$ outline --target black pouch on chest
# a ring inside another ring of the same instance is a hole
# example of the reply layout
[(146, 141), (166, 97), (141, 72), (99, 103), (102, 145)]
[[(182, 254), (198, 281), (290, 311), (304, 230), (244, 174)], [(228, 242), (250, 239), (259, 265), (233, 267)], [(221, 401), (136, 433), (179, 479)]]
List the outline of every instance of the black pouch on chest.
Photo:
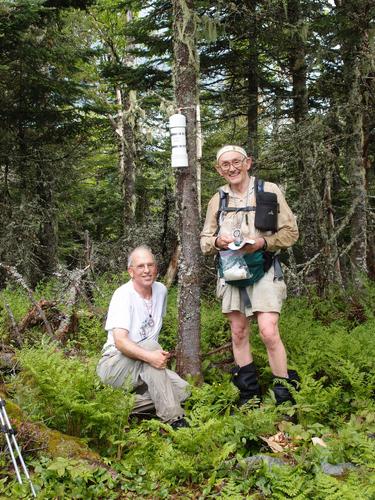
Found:
[(224, 215), (231, 212), (244, 212), (245, 216), (246, 224), (248, 224), (248, 212), (255, 211), (254, 225), (257, 230), (264, 231), (270, 231), (274, 233), (278, 231), (278, 215), (279, 207), (276, 193), (264, 191), (264, 181), (255, 177), (254, 186), (255, 186), (256, 206), (251, 206), (238, 208), (232, 207), (228, 207), (228, 193), (223, 191), (222, 189), (219, 190), (220, 198), (219, 208), (217, 214), (217, 229), (215, 233), (215, 237), (218, 233), (222, 222), (221, 218)]
[(265, 192), (259, 189), (259, 185), (256, 194), (256, 203), (255, 220), (254, 224), (256, 229), (263, 231), (269, 231), (276, 232), (277, 230), (278, 206), (278, 202), (276, 193), (270, 192)]

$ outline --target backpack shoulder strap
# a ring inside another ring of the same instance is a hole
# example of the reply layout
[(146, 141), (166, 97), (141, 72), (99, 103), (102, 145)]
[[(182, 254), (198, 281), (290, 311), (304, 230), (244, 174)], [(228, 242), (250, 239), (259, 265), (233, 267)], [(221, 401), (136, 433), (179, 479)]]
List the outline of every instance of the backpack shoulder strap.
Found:
[(221, 188), (219, 190), (219, 205), (218, 210), (216, 215), (217, 223), (217, 227), (216, 234), (218, 233), (221, 223), (221, 215), (223, 211), (227, 208), (228, 204), (228, 193), (226, 192)]
[(255, 194), (257, 195), (258, 192), (264, 192), (264, 180), (259, 178), (255, 177), (254, 183), (255, 189)]

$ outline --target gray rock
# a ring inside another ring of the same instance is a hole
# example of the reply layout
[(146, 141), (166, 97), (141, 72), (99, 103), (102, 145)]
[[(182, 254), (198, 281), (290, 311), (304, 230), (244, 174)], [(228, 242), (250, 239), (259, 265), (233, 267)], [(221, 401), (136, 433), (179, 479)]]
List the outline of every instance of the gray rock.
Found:
[(331, 464), (326, 462), (322, 462), (324, 463), (321, 463), (321, 468), (324, 473), (328, 475), (338, 477), (343, 476), (351, 470), (355, 469), (356, 467), (354, 464), (350, 463)]
[(276, 466), (287, 466), (287, 465), (283, 460), (264, 454), (261, 454), (257, 455), (251, 456), (243, 458), (245, 463), (246, 463), (247, 469), (248, 470), (253, 470), (259, 468), (265, 461), (269, 467)]

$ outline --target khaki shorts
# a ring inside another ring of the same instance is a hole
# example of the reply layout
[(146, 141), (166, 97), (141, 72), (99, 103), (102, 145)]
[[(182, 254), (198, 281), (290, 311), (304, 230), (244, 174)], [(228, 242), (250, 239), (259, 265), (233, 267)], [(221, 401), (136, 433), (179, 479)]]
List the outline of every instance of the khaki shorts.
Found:
[(217, 285), (217, 296), (222, 302), (222, 313), (228, 313), (234, 311), (240, 311), (248, 317), (257, 312), (275, 312), (280, 313), (284, 299), (286, 298), (286, 283), (282, 280), (274, 280), (274, 270), (273, 265), (268, 272), (256, 283), (246, 288), (251, 303), (251, 307), (245, 307), (239, 288), (225, 283), (224, 279), (219, 278)]

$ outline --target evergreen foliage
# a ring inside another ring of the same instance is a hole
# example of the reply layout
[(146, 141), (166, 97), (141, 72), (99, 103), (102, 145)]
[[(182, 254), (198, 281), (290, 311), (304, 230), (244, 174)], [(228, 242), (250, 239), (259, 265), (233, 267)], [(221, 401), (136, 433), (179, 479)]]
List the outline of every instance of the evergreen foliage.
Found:
[(71, 45), (68, 32), (64, 28), (64, 21), (57, 11), (45, 7), (41, 1), (27, 2), (3, 2), (0, 12), (1, 31), (0, 50), (2, 57), (0, 69), (0, 115), (1, 125), (0, 156), (2, 169), (1, 234), (1, 260), (19, 265), (20, 269), (34, 285), (45, 275), (51, 275), (57, 264), (57, 214), (59, 210), (58, 194), (70, 188), (77, 175), (72, 165), (87, 151), (85, 147), (89, 126), (85, 111), (85, 87), (77, 79), (79, 72), (79, 64), (88, 60), (91, 50), (86, 47)]
[[(159, 248), (164, 272), (176, 244), (176, 217), (173, 174), (170, 169), (167, 117), (174, 111), (171, 68), (172, 40), (172, 3), (156, 0), (144, 4), (134, 1), (109, 0), (52, 2), (3, 1), (0, 8), (0, 109), (1, 125), (0, 154), (0, 182), (1, 260), (17, 266), (33, 285), (55, 271), (59, 260), (71, 268), (81, 261), (85, 233), (89, 233), (95, 249), (95, 264), (99, 270), (124, 268), (123, 249), (143, 241)], [(363, 274), (374, 275), (374, 226), (373, 123), (374, 88), (371, 73), (374, 62), (373, 37), (373, 5), (367, 0), (335, 5), (324, 0), (284, 2), (196, 2), (194, 14), (197, 24), (200, 65), (200, 99), (204, 146), (202, 162), (202, 215), (209, 199), (222, 182), (212, 168), (216, 148), (231, 141), (245, 145), (255, 157), (255, 172), (287, 189), (287, 197), (299, 220), (301, 238), (294, 251), (301, 283), (316, 282), (322, 294), (334, 283), (343, 287), (352, 281), (352, 262), (360, 262)], [(135, 149), (135, 217), (125, 239), (123, 177), (118, 166), (118, 135), (112, 124), (117, 123), (122, 112), (124, 125), (133, 127)], [(116, 91), (122, 92), (122, 107), (116, 99)]]

